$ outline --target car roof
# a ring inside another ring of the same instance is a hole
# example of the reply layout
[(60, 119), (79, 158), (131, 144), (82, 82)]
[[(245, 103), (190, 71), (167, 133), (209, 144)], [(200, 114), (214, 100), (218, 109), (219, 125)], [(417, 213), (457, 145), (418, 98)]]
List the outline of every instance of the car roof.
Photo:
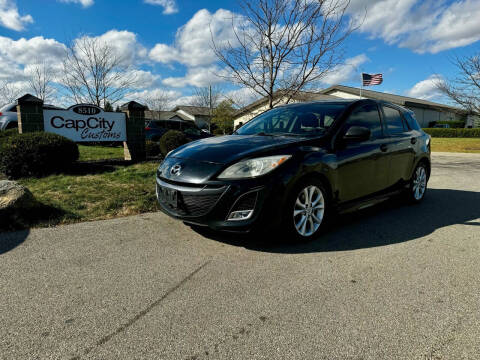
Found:
[(308, 105), (318, 104), (333, 105), (338, 104), (350, 106), (351, 105), (365, 103), (375, 103), (379, 105), (387, 105), (397, 109), (404, 112), (412, 112), (412, 111), (399, 105), (387, 101), (381, 100), (365, 98), (360, 99), (352, 99), (318, 100), (307, 102), (302, 102), (286, 104), (277, 107), (294, 107)]

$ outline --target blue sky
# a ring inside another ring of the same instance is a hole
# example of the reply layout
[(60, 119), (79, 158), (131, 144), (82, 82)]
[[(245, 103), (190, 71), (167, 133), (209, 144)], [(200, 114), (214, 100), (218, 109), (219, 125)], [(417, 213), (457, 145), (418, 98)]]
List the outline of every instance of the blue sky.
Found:
[[(209, 52), (208, 40), (204, 29), (213, 23), (220, 30), (231, 25), (227, 17), (240, 12), (234, 1), (199, 0), (0, 0), (0, 80), (13, 82), (26, 88), (25, 72), (36, 53), (53, 63), (59, 60), (62, 45), (82, 35), (101, 37), (117, 46), (119, 50), (132, 56), (131, 67), (142, 71), (143, 84), (131, 91), (137, 96), (147, 96), (159, 90), (167, 91), (177, 100), (187, 103), (195, 86), (204, 86), (211, 82), (218, 82), (211, 73), (222, 69)], [(441, 101), (433, 86), (433, 78), (454, 76), (454, 69), (449, 60), (453, 55), (478, 53), (480, 34), (480, 0), (448, 1), (436, 0), (352, 0), (349, 10), (349, 17), (362, 16), (366, 8), (367, 14), (362, 27), (345, 42), (345, 66), (340, 66), (318, 87), (326, 87), (334, 83), (359, 87), (361, 71), (372, 73), (384, 73), (384, 83), (371, 89)], [(227, 91), (239, 90), (234, 85), (222, 84)]]

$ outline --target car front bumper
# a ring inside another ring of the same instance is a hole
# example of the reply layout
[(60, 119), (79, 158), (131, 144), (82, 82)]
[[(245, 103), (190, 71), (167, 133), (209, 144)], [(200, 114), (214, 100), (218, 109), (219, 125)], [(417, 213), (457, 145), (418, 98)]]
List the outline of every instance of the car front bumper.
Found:
[[(207, 226), (215, 230), (242, 232), (247, 232), (258, 227), (269, 225), (273, 226), (278, 225), (281, 220), (281, 211), (285, 193), (283, 183), (276, 181), (268, 181), (260, 182), (254, 179), (228, 182), (210, 182), (202, 184), (177, 183), (157, 177), (156, 181), (157, 199), (163, 212), (172, 217), (188, 223), (203, 226)], [(253, 212), (248, 219), (236, 220), (228, 220), (229, 215), (232, 211), (236, 211), (238, 207), (252, 207)], [(171, 189), (177, 192), (177, 207), (170, 205), (159, 195), (163, 188)]]

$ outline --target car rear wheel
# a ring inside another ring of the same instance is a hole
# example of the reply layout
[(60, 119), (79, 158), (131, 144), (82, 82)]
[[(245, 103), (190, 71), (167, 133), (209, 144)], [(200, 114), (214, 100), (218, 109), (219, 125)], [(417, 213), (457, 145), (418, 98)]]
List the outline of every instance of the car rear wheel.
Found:
[(304, 241), (312, 239), (322, 231), (325, 225), (328, 206), (328, 199), (325, 187), (322, 182), (316, 179), (308, 179), (299, 183), (293, 190), (289, 203), (284, 212), (284, 223), (287, 228), (289, 234), (296, 240)]
[(427, 177), (428, 171), (426, 166), (423, 162), (418, 164), (414, 171), (409, 188), (409, 192), (410, 200), (415, 203), (418, 203), (422, 201), (425, 195), (427, 188), (427, 181), (428, 175)]

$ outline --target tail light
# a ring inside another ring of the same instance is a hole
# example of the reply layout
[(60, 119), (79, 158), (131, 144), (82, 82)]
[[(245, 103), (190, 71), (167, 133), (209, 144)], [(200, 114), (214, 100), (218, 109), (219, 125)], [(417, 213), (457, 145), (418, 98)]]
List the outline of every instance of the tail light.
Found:
[(145, 131), (148, 131), (152, 129), (149, 127), (145, 127)]
[(3, 115), (1, 111), (0, 114), (1, 117)]

